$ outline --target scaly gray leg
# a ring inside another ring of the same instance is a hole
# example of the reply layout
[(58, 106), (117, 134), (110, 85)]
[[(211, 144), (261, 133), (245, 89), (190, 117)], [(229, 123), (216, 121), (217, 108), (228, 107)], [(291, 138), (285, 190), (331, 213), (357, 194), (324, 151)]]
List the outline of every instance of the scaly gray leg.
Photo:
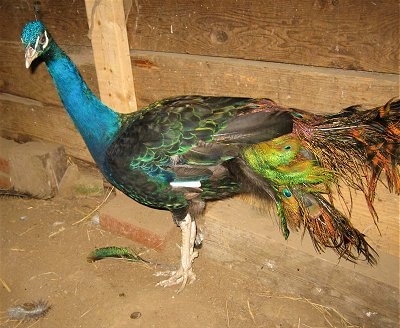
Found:
[(194, 259), (198, 256), (198, 252), (194, 250), (194, 243), (196, 236), (196, 224), (195, 222), (188, 213), (183, 220), (179, 224), (182, 233), (181, 256), (181, 265), (179, 269), (175, 271), (161, 272), (157, 273), (156, 276), (169, 275), (170, 278), (159, 282), (156, 286), (161, 286), (165, 287), (175, 285), (181, 283), (181, 287), (179, 288), (178, 293), (183, 290), (187, 283), (192, 283), (196, 278), (196, 276), (192, 269), (192, 263)]

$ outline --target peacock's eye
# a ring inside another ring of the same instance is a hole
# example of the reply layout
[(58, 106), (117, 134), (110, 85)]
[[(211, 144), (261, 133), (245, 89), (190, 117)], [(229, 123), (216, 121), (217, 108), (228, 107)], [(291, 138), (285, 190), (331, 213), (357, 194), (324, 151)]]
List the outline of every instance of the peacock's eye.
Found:
[(44, 33), (39, 36), (36, 41), (35, 48), (36, 49), (38, 49), (39, 44), (40, 45), (40, 49), (43, 51), (47, 46), (49, 42), (49, 39), (46, 31), (44, 31)]
[(45, 34), (42, 34), (39, 40), (39, 43), (43, 45), (44, 44), (46, 43), (47, 38)]

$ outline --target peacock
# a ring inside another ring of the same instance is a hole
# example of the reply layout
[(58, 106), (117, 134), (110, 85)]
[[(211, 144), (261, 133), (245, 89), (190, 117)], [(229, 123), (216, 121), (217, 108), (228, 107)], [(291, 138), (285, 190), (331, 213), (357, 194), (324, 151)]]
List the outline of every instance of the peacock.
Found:
[(376, 184), (386, 176), (386, 186), (391, 192), (400, 193), (399, 157), (400, 125), (400, 100), (390, 100), (383, 106), (365, 110), (355, 105), (335, 114), (320, 115), (297, 109), (284, 107), (267, 98), (262, 99), (189, 95), (169, 98), (154, 102), (144, 109), (128, 114), (117, 113), (101, 102), (85, 83), (73, 62), (57, 44), (41, 21), (36, 20), (26, 24), (21, 34), (27, 69), (36, 58), (45, 62), (63, 104), (83, 138), (93, 158), (106, 179), (117, 188), (134, 200), (147, 206), (170, 211), (174, 222), (180, 227), (182, 235), (180, 267), (157, 285), (164, 286), (180, 285), (180, 290), (196, 279), (191, 263), (199, 254), (194, 247), (196, 236), (196, 219), (203, 215), (207, 202), (237, 195), (244, 195), (275, 204), (278, 221), (284, 238), (288, 238), (290, 232), (303, 229), (309, 233), (318, 252), (331, 248), (342, 258), (352, 261), (365, 260), (372, 265), (377, 262), (377, 254), (360, 231), (353, 227), (348, 216), (334, 206), (332, 193), (343, 182), (352, 189), (363, 193), (373, 217), (378, 218), (373, 206)]

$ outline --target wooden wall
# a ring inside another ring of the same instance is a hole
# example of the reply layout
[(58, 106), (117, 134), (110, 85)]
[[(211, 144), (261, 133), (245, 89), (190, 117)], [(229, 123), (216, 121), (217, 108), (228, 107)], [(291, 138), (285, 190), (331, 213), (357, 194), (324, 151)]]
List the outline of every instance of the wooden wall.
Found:
[[(182, 94), (195, 94), (268, 97), (284, 105), (307, 109), (318, 112), (333, 112), (355, 103), (370, 106), (382, 105), (391, 98), (399, 95), (399, 0), (300, 0), (264, 1), (206, 0), (202, 1), (150, 0), (129, 1), (125, 2), (128, 35), (137, 101), (140, 108), (159, 98)], [(90, 155), (64, 110), (44, 65), (36, 66), (34, 74), (24, 68), (24, 54), (20, 41), (20, 32), (26, 21), (34, 19), (33, 1), (3, 0), (0, 4), (0, 131), (2, 135), (19, 139), (44, 139), (64, 144), (69, 154), (78, 158), (91, 161)], [(56, 40), (73, 59), (91, 88), (98, 93), (84, 0), (51, 1), (42, 0), (39, 14)], [(397, 234), (391, 234), (392, 248), (398, 255), (398, 211), (392, 209), (389, 229), (397, 229)], [(398, 206), (398, 196), (394, 201)]]
[[(159, 98), (181, 94), (196, 94), (268, 97), (282, 104), (323, 112), (336, 111), (353, 104), (380, 105), (399, 94), (399, 6), (397, 0), (368, 1), (360, 0), (319, 0), (247, 1), (183, 1), (139, 0), (126, 2), (127, 24), (137, 101), (140, 108)], [(23, 50), (19, 41), (21, 30), (25, 22), (34, 18), (33, 1), (4, 0), (0, 5), (0, 89), (1, 130), (3, 135), (52, 140), (65, 144), (69, 153), (77, 157), (90, 160), (90, 156), (63, 110), (53, 85), (43, 64), (37, 67), (34, 74), (24, 68)], [(88, 83), (97, 94), (98, 90), (91, 51), (84, 0), (55, 1), (42, 0), (39, 15), (54, 36), (78, 65)]]

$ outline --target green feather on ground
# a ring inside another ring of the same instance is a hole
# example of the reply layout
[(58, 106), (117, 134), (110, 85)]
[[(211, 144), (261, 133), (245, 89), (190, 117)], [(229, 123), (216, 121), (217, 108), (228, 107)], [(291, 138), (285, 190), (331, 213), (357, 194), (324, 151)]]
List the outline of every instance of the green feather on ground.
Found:
[(137, 262), (150, 263), (142, 258), (131, 249), (126, 247), (109, 246), (107, 247), (97, 248), (88, 255), (87, 261), (91, 263), (105, 258), (118, 258), (127, 260), (133, 262)]

